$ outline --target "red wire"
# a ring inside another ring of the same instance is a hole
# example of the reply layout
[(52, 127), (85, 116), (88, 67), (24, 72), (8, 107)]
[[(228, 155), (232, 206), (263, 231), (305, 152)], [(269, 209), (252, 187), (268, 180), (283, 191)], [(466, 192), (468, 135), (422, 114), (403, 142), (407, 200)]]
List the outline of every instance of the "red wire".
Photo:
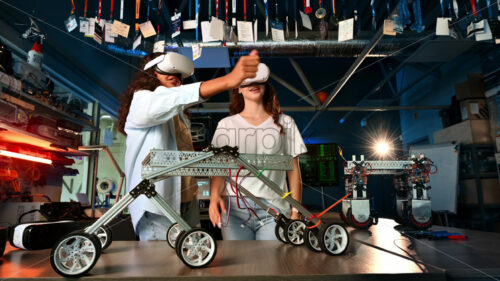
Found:
[(102, 10), (102, 0), (99, 0), (98, 16), (98, 22), (100, 23), (101, 16)]
[(84, 13), (84, 17), (87, 17), (87, 12), (88, 0), (85, 0)]
[(368, 176), (373, 172), (373, 168), (371, 164), (368, 162), (366, 163), (369, 165), (370, 169), (368, 173), (364, 174), (364, 176)]
[(477, 12), (476, 5), (474, 0), (470, 0), (472, 8), (472, 10), (475, 18), (476, 16), (477, 18)]
[(352, 194), (350, 193), (347, 194), (339, 200), (323, 211), (317, 215), (314, 215), (319, 218), (320, 217), (326, 213), (341, 202), (347, 198)]
[(114, 4), (114, 0), (111, 0), (111, 4), (110, 15), (110, 19), (113, 19), (113, 14)]
[(218, 19), (219, 15), (219, 0), (216, 0), (216, 16)]
[(238, 194), (240, 191), (238, 190), (238, 186), (237, 186), (239, 174), (242, 168), (243, 168), (241, 165), (237, 172), (235, 180), (235, 186), (237, 191), (236, 195), (237, 199), (237, 202), (238, 208), (241, 208), (239, 204)]
[(227, 22), (229, 18), (228, 15), (228, 7), (229, 5), (228, 0), (226, 0), (225, 3), (225, 18), (226, 22)]
[(244, 0), (244, 19), (246, 22), (247, 18), (247, 0)]

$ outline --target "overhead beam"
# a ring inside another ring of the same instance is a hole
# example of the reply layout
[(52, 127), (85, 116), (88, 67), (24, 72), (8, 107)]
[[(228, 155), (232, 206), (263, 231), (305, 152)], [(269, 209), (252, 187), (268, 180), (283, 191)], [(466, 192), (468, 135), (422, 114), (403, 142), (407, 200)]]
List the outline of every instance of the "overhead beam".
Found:
[[(378, 91), (396, 74), (404, 67), (411, 56), (410, 57), (399, 63), (397, 67), (392, 70), (389, 74), (385, 75), (384, 79), (382, 80), (360, 100), (358, 102), (356, 105), (359, 106), (362, 102), (364, 100)], [(350, 116), (350, 112), (348, 112), (339, 120), (341, 120), (341, 124), (345, 122), (346, 119)]]
[(307, 124), (302, 131), (303, 136), (307, 130), (314, 122), (321, 113), (326, 110), (326, 109), (356, 71), (367, 56), (375, 47), (382, 38), (383, 36), (383, 25), (377, 31), (373, 37), (363, 50), (360, 55), (351, 66), (330, 94), (323, 104), (320, 109)]
[(316, 105), (313, 100), (301, 91), (296, 88), (281, 78), (272, 73), (270, 75), (271, 78), (289, 90), (294, 93), (302, 99), (309, 103), (310, 105), (315, 106), (317, 106)]
[[(356, 111), (363, 112), (380, 112), (391, 111), (414, 110), (440, 110), (449, 107), (445, 105), (431, 105), (429, 106), (368, 106), (364, 107), (346, 106), (336, 106), (327, 108), (326, 111), (348, 111), (352, 112)], [(191, 108), (188, 110), (192, 113), (225, 113), (229, 112), (229, 104), (226, 103), (222, 104), (216, 104), (219, 106), (212, 108), (207, 108), (201, 107)], [(306, 106), (300, 107), (281, 107), (282, 112), (313, 112), (317, 110), (315, 108)]]
[[(396, 96), (397, 94), (397, 93), (394, 88), (393, 85), (394, 84), (390, 81), (389, 80), (388, 84), (392, 93), (393, 93), (393, 96)], [(386, 71), (384, 66), (383, 65), (379, 60), (378, 63), (385, 78), (386, 75), (387, 77), (387, 71)]]
[(316, 105), (320, 106), (320, 102), (318, 98), (315, 94), (315, 92), (306, 76), (301, 67), (296, 61), (296, 60), (290, 57), (289, 60), (292, 65), (297, 73), (302, 82), (306, 88), (308, 92), (309, 96), (311, 96), (314, 101)]
[[(412, 66), (416, 68), (420, 71), (425, 71), (430, 68), (426, 65), (422, 63), (421, 63), (412, 64)], [(435, 78), (440, 79), (442, 75), (440, 71), (438, 70), (434, 71), (433, 70), (430, 74), (435, 77)]]

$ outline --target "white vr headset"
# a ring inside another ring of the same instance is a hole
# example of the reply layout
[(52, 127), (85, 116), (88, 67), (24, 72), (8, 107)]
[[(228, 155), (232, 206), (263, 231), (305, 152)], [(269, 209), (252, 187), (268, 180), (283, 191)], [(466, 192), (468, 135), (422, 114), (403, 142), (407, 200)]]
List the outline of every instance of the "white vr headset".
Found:
[(259, 63), (258, 68), (258, 70), (256, 74), (256, 77), (252, 78), (248, 78), (244, 80), (240, 86), (245, 86), (253, 84), (262, 83), (264, 83), (268, 81), (270, 74), (270, 70), (267, 65), (263, 63)]
[(181, 74), (182, 79), (188, 78), (194, 74), (194, 65), (192, 61), (186, 57), (180, 54), (173, 52), (168, 52), (152, 60), (145, 65), (144, 70), (154, 67), (155, 72), (162, 74)]

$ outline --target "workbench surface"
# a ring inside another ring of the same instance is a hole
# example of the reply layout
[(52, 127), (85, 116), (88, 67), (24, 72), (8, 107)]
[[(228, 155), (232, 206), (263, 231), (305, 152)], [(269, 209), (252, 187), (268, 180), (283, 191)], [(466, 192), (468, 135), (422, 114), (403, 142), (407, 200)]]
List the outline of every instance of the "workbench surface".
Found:
[[(500, 267), (499, 251), (500, 234), (461, 230), (470, 237), (465, 241), (432, 241), (425, 239), (416, 239), (412, 242), (394, 229), (395, 223), (391, 220), (381, 219), (378, 225), (372, 226), (369, 231), (347, 228), (351, 238), (349, 247), (345, 255), (335, 256), (313, 252), (305, 246), (296, 247), (275, 241), (218, 241), (217, 255), (212, 263), (201, 269), (191, 269), (182, 263), (165, 241), (140, 242), (136, 241), (114, 241), (108, 249), (104, 250), (95, 266), (87, 277), (93, 279), (175, 279), (192, 280), (196, 279), (211, 280), (363, 280), (446, 280), (446, 275), (455, 277), (464, 276), (485, 278), (489, 275), (496, 276)], [(28, 251), (20, 250), (7, 245), (6, 253), (0, 260), (0, 278), (35, 278), (50, 279), (60, 277), (52, 270), (49, 259), (50, 250)], [(442, 227), (433, 227), (437, 230), (447, 229)]]

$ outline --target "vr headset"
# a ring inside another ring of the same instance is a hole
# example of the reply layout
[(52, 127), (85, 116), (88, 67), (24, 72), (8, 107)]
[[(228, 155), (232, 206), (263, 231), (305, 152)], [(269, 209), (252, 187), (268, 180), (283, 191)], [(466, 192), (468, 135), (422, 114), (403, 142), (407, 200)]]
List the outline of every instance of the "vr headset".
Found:
[(145, 65), (144, 70), (154, 67), (155, 72), (166, 75), (169, 74), (181, 74), (182, 79), (188, 78), (194, 74), (194, 65), (192, 61), (186, 57), (180, 54), (173, 52), (168, 52), (152, 60)]
[(270, 70), (267, 65), (263, 63), (259, 63), (258, 68), (258, 70), (256, 74), (256, 77), (252, 78), (248, 78), (244, 80), (240, 86), (247, 86), (253, 84), (255, 84), (264, 83), (268, 81), (270, 74)]

